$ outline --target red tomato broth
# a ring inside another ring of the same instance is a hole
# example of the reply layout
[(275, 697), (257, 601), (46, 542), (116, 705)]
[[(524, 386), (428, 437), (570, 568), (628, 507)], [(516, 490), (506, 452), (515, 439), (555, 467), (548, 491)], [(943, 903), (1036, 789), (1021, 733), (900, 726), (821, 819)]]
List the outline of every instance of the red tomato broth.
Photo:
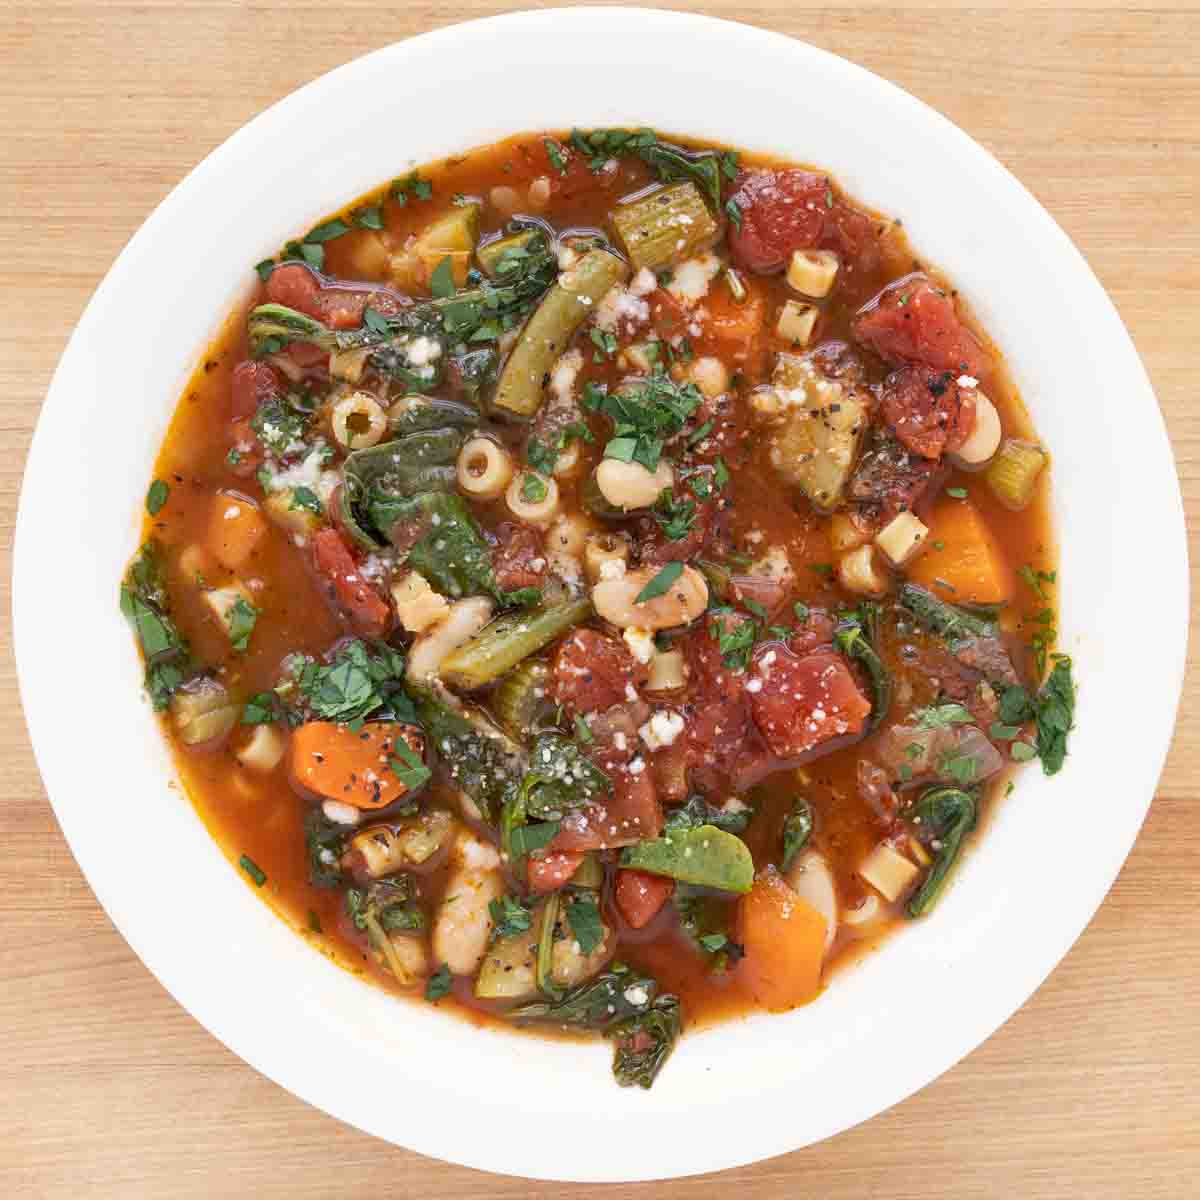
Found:
[[(262, 611), (246, 654), (235, 656), (178, 556), (185, 547), (203, 543), (213, 493), (224, 489), (257, 500), (258, 486), (229, 463), (231, 373), (248, 355), (244, 315), (266, 295), (260, 284), (224, 327), (185, 390), (156, 463), (154, 476), (172, 485), (166, 506), (145, 527), (164, 544), (173, 617), (199, 660), (217, 668), (219, 680), (241, 700), (274, 686), (282, 659), (298, 651), (318, 658), (350, 632), (330, 606), (312, 569), (310, 554), (274, 524), (238, 577), (260, 582), (253, 600)], [(164, 723), (186, 791), (205, 824), (232, 863), (247, 855), (267, 876), (259, 894), (335, 963), (401, 993), (347, 917), (341, 890), (314, 887), (309, 880), (303, 825), (304, 810), (287, 778), (286, 758), (271, 772), (256, 774), (238, 765), (231, 746), (192, 748), (182, 744)], [(652, 171), (634, 158), (623, 158), (612, 175), (597, 176), (580, 167), (578, 155), (564, 177), (548, 165), (541, 135), (525, 135), (420, 170), (432, 187), (431, 199), (382, 204), (385, 233), (396, 247), (446, 210), (453, 195), (486, 197), (497, 184), (523, 192), (534, 179), (549, 177), (554, 193), (537, 216), (557, 229), (603, 229), (614, 202), (653, 181)], [(753, 555), (766, 547), (784, 546), (797, 580), (792, 598), (830, 612), (847, 598), (825, 572), (832, 558), (827, 519), (775, 478), (765, 439), (753, 436), (746, 384), (734, 392), (735, 443), (720, 446), (730, 472), (725, 527), (732, 550)], [(755, 814), (743, 836), (758, 868), (778, 859), (782, 824), (799, 789), (805, 791), (815, 815), (814, 845), (829, 861), (843, 907), (858, 904), (870, 892), (856, 868), (879, 839), (882, 824), (858, 795), (856, 769), (879, 735), (873, 735), (800, 768), (808, 782), (798, 783), (795, 769), (780, 770), (754, 787)], [(671, 899), (643, 929), (630, 929), (614, 907), (610, 868), (601, 905), (606, 923), (619, 934), (619, 958), (649, 972), (681, 999), (689, 1029), (742, 1014), (756, 1007), (735, 967), (718, 974), (680, 931)], [(1000, 415), (1006, 434), (1035, 440), (1028, 415), (998, 351), (936, 270), (915, 259), (899, 223), (868, 214), (878, 251), (870, 268), (853, 271), (822, 310), (815, 341), (850, 340), (853, 314), (888, 282), (919, 269), (948, 290), (967, 326), (990, 352), (990, 367), (979, 379)], [(1048, 472), (1042, 472), (1032, 504), (1019, 514), (1003, 507), (979, 475), (955, 470), (952, 483), (965, 490), (1000, 543), (1008, 563), (1052, 571), (1057, 561), (1049, 523)], [(917, 651), (902, 659), (900, 639), (886, 640), (880, 650), (887, 665), (913, 683), (910, 693), (895, 700), (889, 724), (938, 697), (923, 670), (937, 656), (931, 638), (917, 634), (903, 640)], [(747, 278), (753, 297), (763, 297), (768, 316), (758, 341), (741, 359), (749, 384), (768, 376), (775, 353), (791, 347), (773, 333), (771, 314), (790, 292), (780, 274)], [(1024, 679), (1033, 677), (1027, 641), (1042, 601), (1020, 583), (1005, 616), (1006, 642)], [(357, 230), (325, 244), (323, 275), (377, 284), (380, 278), (356, 269), (368, 260), (369, 234)], [(897, 906), (886, 906), (890, 915), (865, 938), (842, 929), (827, 962), (825, 980), (903, 920)], [(593, 444), (582, 446), (583, 465), (570, 480), (559, 480), (564, 511), (579, 509), (581, 483), (601, 456), (609, 425), (592, 414)], [(477, 1023), (503, 1019), (503, 1008), (475, 998), (466, 977), (454, 980), (449, 1006)], [(449, 870), (444, 851), (414, 873), (419, 903), (428, 910), (441, 898)], [(513, 519), (502, 500), (472, 504), (473, 515), (487, 531)], [(422, 803), (460, 813), (449, 786), (435, 775)], [(614, 382), (615, 366), (586, 357), (580, 381)], [(481, 237), (502, 230), (506, 218), (485, 202), (480, 219)], [(511, 425), (498, 431), (516, 455), (525, 430)], [(990, 781), (984, 815), (1008, 775)], [(768, 157), (744, 155), (743, 165), (776, 166)], [(217, 567), (206, 585), (221, 584), (230, 574)], [(716, 343), (705, 333), (698, 349), (714, 351)], [(347, 208), (347, 213), (378, 198), (378, 192)], [(882, 375), (885, 370), (867, 351), (861, 354)], [(727, 898), (730, 929), (737, 899)]]

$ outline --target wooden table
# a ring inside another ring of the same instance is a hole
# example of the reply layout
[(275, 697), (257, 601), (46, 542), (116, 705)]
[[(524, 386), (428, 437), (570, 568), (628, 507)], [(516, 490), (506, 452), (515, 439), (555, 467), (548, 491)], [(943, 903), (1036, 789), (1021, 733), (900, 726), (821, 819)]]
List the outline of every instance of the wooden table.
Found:
[[(381, 1144), (305, 1106), (235, 1058), (172, 1001), (107, 921), (61, 839), (28, 748), (5, 624), (0, 679), (0, 930), (0, 1188), (6, 1196), (250, 1196), (561, 1197), (576, 1189), (484, 1176)], [(975, 1198), (980, 1197), (1186, 1197), (1200, 1194), (1200, 913), (1196, 782), (1200, 769), (1200, 676), (1192, 670), (1173, 750), (1145, 829), (1103, 910), (1046, 985), (997, 1035), (936, 1083), (887, 1114), (819, 1146), (753, 1167), (695, 1181), (620, 1189), (620, 1196)], [(90, 293), (140, 221), (194, 163), (260, 110), (307, 80), (365, 51), (452, 20), (440, 4), (250, 4), (219, 0), (53, 3), (0, 3), (0, 446), (0, 490), (6, 615), (9, 548), (23, 458), (52, 369)], [(1148, 366), (1172, 435), (1192, 530), (1200, 516), (1200, 430), (1196, 386), (1200, 301), (1200, 12), (1179, 2), (1127, 13), (1103, 3), (1023, 11), (951, 6), (811, 9), (793, 0), (707, 5), (705, 10), (786, 32), (849, 57), (915, 93), (961, 125), (1017, 173), (1075, 239), (1114, 298)], [(87, 705), (96, 685), (65, 666), (63, 703)], [(1117, 547), (1117, 563), (1154, 575), (1135, 547)], [(510, 6), (469, 0), (454, 17), (484, 16)], [(63, 656), (87, 657), (63, 630)], [(1122, 797), (1096, 796), (1097, 819)], [(1146, 649), (1154, 653), (1153, 612), (1146, 612)]]

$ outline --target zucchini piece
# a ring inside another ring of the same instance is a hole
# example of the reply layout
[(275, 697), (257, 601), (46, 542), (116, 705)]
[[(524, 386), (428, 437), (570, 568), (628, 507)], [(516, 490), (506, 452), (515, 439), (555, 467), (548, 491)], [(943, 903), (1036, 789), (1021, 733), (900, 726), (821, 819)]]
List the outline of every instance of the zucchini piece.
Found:
[(619, 244), (636, 271), (646, 267), (653, 271), (679, 263), (712, 246), (719, 232), (719, 228), (697, 187), (691, 182), (683, 182), (660, 189), (640, 199), (616, 207), (610, 215), (610, 221)]
[(544, 380), (580, 326), (612, 286), (629, 278), (629, 265), (607, 250), (595, 249), (585, 254), (574, 267), (560, 275), (531, 317), (503, 368), (492, 404), (498, 415), (520, 420), (532, 419), (542, 402)]
[(439, 674), (447, 683), (470, 690), (479, 688), (499, 678), (518, 664), (591, 616), (593, 611), (590, 598), (584, 597), (555, 606), (505, 614), (494, 620), (477, 635), (445, 659)]
[(499, 723), (515, 738), (524, 739), (538, 732), (541, 727), (551, 721), (556, 707), (548, 695), (550, 684), (549, 666), (543, 661), (529, 658), (504, 677), (492, 697), (491, 708)]
[(686, 883), (739, 893), (749, 892), (753, 886), (754, 866), (749, 850), (741, 839), (712, 825), (703, 825), (665, 837), (627, 847), (622, 853), (621, 865), (655, 874), (667, 876)]
[(999, 631), (994, 621), (943, 601), (928, 590), (910, 582), (900, 587), (898, 598), (900, 606), (913, 614), (922, 625), (947, 642), (952, 654), (977, 638), (997, 638)]
[(529, 929), (498, 940), (488, 949), (479, 970), (474, 989), (475, 996), (480, 999), (522, 1001), (533, 999), (538, 991), (536, 972), (541, 930), (541, 916), (544, 912), (544, 906)]
[(475, 202), (453, 208), (430, 224), (405, 251), (391, 259), (392, 282), (402, 288), (427, 287), (433, 274), (443, 260), (449, 258), (455, 287), (462, 287), (466, 282), (478, 236), (478, 226), (480, 206)]
[(535, 228), (525, 228), (513, 234), (495, 239), (477, 248), (476, 256), (481, 270), (491, 279), (500, 283), (506, 282), (506, 277), (515, 273), (529, 256), (538, 238), (543, 235), (542, 230)]
[(1037, 481), (1048, 460), (1046, 453), (1038, 446), (1014, 439), (1005, 439), (985, 474), (986, 483), (999, 502), (1012, 511), (1023, 511), (1031, 501)]

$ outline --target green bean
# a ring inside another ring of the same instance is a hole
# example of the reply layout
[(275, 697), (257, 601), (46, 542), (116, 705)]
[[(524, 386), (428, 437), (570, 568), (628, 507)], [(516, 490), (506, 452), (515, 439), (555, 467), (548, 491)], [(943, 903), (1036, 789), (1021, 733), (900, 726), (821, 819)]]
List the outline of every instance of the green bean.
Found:
[(493, 402), (498, 414), (525, 421), (536, 413), (542, 401), (544, 382), (557, 358), (563, 353), (579, 326), (613, 285), (629, 278), (629, 265), (607, 250), (595, 249), (585, 254), (571, 269), (561, 275), (533, 313), (503, 368)]
[(900, 588), (898, 599), (901, 606), (909, 611), (926, 627), (949, 643), (952, 653), (956, 645), (977, 638), (997, 636), (997, 627), (994, 622), (943, 601), (925, 589), (910, 583), (906, 583)]
[(639, 200), (616, 207), (609, 216), (617, 239), (636, 270), (643, 268), (654, 270), (684, 261), (700, 250), (709, 248), (717, 237), (718, 227), (694, 183), (686, 182), (663, 188)]
[(586, 620), (593, 612), (591, 600), (587, 597), (568, 601), (556, 606), (506, 614), (494, 620), (477, 635), (445, 659), (439, 672), (444, 682), (468, 689), (475, 689), (492, 682), (575, 626)]

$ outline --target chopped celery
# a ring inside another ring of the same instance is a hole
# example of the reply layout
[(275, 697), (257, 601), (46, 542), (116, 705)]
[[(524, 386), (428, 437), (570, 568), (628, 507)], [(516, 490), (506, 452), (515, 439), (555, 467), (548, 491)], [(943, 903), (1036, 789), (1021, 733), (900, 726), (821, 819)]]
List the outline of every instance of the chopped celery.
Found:
[(1032, 499), (1036, 484), (1048, 460), (1047, 455), (1039, 446), (1014, 439), (1005, 439), (999, 450), (986, 471), (985, 480), (996, 498), (1007, 508), (1014, 511), (1020, 511), (1026, 508)]
[(635, 269), (648, 268), (652, 271), (684, 261), (713, 244), (718, 233), (718, 226), (695, 184), (686, 182), (662, 188), (640, 199), (616, 207), (609, 216), (618, 241)]

